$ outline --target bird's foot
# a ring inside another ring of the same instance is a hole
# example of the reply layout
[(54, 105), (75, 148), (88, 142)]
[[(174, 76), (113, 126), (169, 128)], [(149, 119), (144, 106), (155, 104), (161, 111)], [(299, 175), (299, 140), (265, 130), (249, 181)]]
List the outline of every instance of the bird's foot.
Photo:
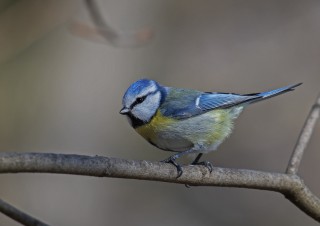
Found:
[[(213, 167), (212, 163), (208, 161), (204, 161), (200, 162), (195, 161), (190, 164), (192, 165), (202, 165), (206, 167), (209, 171), (211, 173), (213, 169)], [(187, 184), (185, 184), (185, 187), (190, 188), (191, 188), (191, 185)]]
[(190, 164), (193, 165), (202, 165), (206, 167), (209, 171), (211, 173), (213, 170), (213, 166), (211, 162), (207, 161), (204, 161), (200, 162), (194, 162)]
[(170, 163), (176, 167), (177, 169), (177, 178), (181, 177), (181, 176), (183, 172), (182, 167), (176, 162), (174, 157), (172, 156), (166, 159), (161, 161), (161, 162), (166, 163)]

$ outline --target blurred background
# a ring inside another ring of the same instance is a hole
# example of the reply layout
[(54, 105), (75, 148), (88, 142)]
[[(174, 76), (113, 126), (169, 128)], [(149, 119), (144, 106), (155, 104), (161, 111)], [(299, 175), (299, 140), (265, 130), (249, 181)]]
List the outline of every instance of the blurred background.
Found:
[[(237, 121), (234, 134), (215, 152), (204, 157), (216, 166), (284, 172), (303, 123), (320, 89), (320, 1), (314, 0), (299, 1), (295, 0), (251, 0), (235, 1), (229, 0), (199, 1), (183, 0), (120, 0), (96, 1), (98, 8), (106, 22), (111, 28), (101, 36), (84, 1), (72, 0), (0, 0), (0, 152), (46, 152), (97, 155), (130, 159), (156, 161), (164, 159), (171, 153), (160, 151), (143, 140), (129, 125), (126, 119), (118, 113), (121, 107), (122, 95), (130, 84), (140, 78), (154, 79), (164, 85), (197, 89), (205, 91), (217, 91), (243, 93), (258, 92), (300, 82), (304, 82), (295, 91), (249, 107)], [(53, 225), (211, 225), (318, 225), (279, 193), (244, 189), (208, 187), (193, 187), (188, 189), (182, 185), (133, 180), (45, 174), (0, 174), (0, 197), (19, 208)], [(304, 157), (299, 173), (313, 192), (320, 196), (319, 164), (320, 128), (319, 122)], [(19, 225), (0, 213), (0, 225)]]

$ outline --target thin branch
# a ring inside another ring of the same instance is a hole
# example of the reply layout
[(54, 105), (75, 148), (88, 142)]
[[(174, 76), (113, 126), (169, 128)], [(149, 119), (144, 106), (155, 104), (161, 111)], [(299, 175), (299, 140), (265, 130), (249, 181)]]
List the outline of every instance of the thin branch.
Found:
[(95, 1), (93, 0), (85, 0), (85, 3), (89, 13), (92, 19), (96, 25), (97, 27), (105, 29), (103, 30), (105, 31), (101, 34), (104, 35), (106, 39), (113, 39), (118, 38), (119, 34), (118, 36), (117, 32), (107, 24), (103, 18)]
[(286, 173), (291, 174), (296, 174), (298, 171), (303, 155), (304, 151), (306, 148), (308, 144), (312, 134), (315, 126), (320, 114), (320, 96), (319, 94), (315, 103), (309, 113), (299, 137), (291, 157), (287, 168)]
[(124, 32), (120, 30), (114, 28), (107, 23), (100, 11), (96, 1), (92, 0), (84, 0), (85, 4), (91, 18), (95, 25), (95, 28), (87, 24), (75, 21), (71, 24), (70, 29), (73, 34), (80, 36), (87, 39), (111, 44), (118, 47), (134, 47), (143, 45), (150, 41), (154, 37), (154, 32), (148, 28), (144, 28), (140, 30), (132, 32)]
[(127, 160), (121, 159), (96, 156), (94, 157), (79, 155), (56, 154), (46, 153), (0, 153), (0, 173), (25, 173), (29, 172), (40, 173), (45, 173), (68, 174), (101, 177), (109, 177), (158, 181), (185, 184), (197, 186), (208, 186), (235, 187), (256, 189), (274, 191), (282, 193), (288, 199), (304, 212), (319, 222), (320, 222), (320, 200), (306, 187), (301, 179), (296, 175), (283, 174), (241, 169), (220, 168), (214, 167), (211, 175), (207, 168), (199, 166), (188, 166), (184, 167), (184, 173), (180, 178), (176, 179), (176, 168), (169, 164), (157, 162)]
[(44, 223), (37, 219), (23, 212), (15, 207), (0, 199), (0, 212), (1, 212), (9, 217), (22, 224), (28, 226), (49, 226), (45, 223)]

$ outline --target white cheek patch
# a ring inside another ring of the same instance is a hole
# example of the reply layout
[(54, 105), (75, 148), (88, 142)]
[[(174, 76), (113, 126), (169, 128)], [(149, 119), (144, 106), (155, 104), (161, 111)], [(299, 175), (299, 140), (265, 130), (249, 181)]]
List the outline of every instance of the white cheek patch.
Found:
[(144, 101), (140, 104), (136, 105), (132, 110), (132, 114), (139, 119), (145, 122), (148, 122), (153, 116), (156, 112), (159, 106), (160, 106), (160, 102), (161, 96), (160, 92), (156, 92), (156, 93), (148, 95)]

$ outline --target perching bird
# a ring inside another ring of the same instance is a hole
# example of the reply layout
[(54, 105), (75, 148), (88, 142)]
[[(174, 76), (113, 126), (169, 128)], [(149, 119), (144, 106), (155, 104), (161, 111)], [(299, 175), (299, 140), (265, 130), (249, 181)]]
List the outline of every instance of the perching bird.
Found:
[(253, 103), (290, 91), (302, 83), (296, 84), (265, 92), (260, 93), (244, 94), (213, 92), (203, 92), (189, 89), (185, 89), (162, 86), (155, 81), (146, 79), (141, 79), (132, 84), (127, 90), (123, 97), (122, 103), (123, 107), (119, 113), (127, 116), (132, 127), (151, 144), (163, 150), (178, 152), (162, 162), (170, 163), (176, 166), (179, 178), (182, 174), (182, 168), (175, 160), (186, 154), (194, 153), (198, 154), (192, 165), (204, 165), (212, 172), (212, 166), (210, 162), (198, 162), (202, 155), (201, 154), (216, 150), (219, 145), (231, 134), (233, 127), (233, 122), (247, 105)]

